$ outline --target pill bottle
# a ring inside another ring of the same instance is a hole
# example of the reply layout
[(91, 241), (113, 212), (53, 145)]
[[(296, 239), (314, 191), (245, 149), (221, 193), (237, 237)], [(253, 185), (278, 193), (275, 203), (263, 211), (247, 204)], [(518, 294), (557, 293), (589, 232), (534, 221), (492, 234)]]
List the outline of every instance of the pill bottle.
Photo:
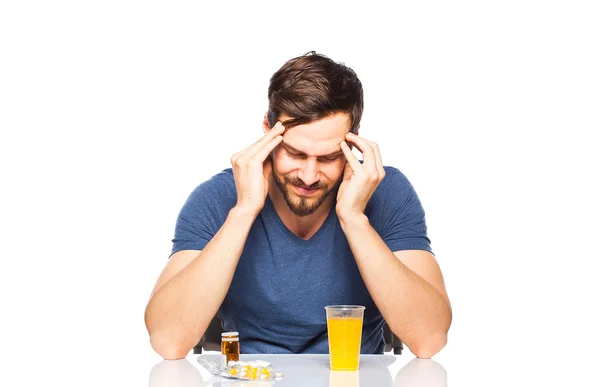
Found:
[(225, 363), (227, 364), (231, 361), (239, 361), (240, 352), (239, 337), (239, 332), (225, 332), (221, 334), (222, 338), (222, 342), (221, 344), (222, 354), (226, 356)]

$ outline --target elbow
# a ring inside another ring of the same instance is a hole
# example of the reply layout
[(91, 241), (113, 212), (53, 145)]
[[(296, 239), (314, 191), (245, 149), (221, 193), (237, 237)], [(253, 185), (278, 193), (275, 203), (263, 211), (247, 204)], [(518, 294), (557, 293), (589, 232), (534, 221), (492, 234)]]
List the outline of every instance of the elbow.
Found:
[(439, 333), (441, 334), (431, 335), (427, 338), (408, 347), (416, 357), (423, 359), (429, 359), (439, 352), (444, 348), (447, 343), (447, 334), (443, 333)]
[(191, 349), (192, 347), (186, 344), (187, 340), (180, 340), (177, 334), (173, 334), (173, 332), (157, 327), (154, 321), (151, 317), (149, 305), (146, 309), (144, 317), (147, 331), (148, 331), (150, 344), (153, 350), (165, 360), (173, 360), (185, 358)]
[(452, 320), (452, 312), (449, 304), (448, 307), (448, 313), (445, 319), (443, 319), (441, 325), (427, 332), (422, 332), (419, 339), (415, 340), (412, 346), (409, 347), (412, 353), (417, 357), (423, 359), (429, 359), (441, 351), (447, 344), (447, 336)]
[(154, 351), (164, 359), (167, 360), (172, 360), (181, 359), (185, 358), (191, 349), (191, 347), (178, 343), (174, 340), (170, 340), (156, 333), (150, 335), (150, 343)]

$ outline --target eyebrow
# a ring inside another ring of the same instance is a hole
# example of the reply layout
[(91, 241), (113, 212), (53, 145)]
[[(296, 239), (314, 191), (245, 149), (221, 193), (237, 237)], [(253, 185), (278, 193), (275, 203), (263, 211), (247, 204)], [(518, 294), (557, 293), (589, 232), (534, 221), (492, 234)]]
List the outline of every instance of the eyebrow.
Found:
[[(293, 152), (298, 153), (304, 155), (306, 155), (306, 153), (301, 151), (286, 143), (282, 141), (281, 144), (282, 145), (289, 150)], [(332, 157), (340, 155), (338, 154), (343, 154), (343, 152), (340, 148), (340, 150), (335, 151), (325, 155), (317, 156), (318, 157)]]

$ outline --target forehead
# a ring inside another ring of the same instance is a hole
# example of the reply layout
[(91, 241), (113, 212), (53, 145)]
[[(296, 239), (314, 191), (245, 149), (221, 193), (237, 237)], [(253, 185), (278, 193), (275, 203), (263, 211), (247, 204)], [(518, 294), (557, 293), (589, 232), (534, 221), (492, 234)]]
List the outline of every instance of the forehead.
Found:
[[(282, 139), (285, 143), (310, 156), (318, 156), (328, 154), (339, 150), (339, 143), (343, 140), (350, 129), (351, 122), (349, 114), (345, 113), (338, 113), (310, 123), (296, 126), (285, 131)], [(283, 121), (292, 118), (283, 114), (279, 119)]]

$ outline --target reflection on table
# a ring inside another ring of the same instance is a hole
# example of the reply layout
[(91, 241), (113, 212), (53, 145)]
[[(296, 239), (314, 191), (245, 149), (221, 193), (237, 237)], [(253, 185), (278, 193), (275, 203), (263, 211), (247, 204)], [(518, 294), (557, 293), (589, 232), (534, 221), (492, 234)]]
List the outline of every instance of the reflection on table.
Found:
[(447, 387), (447, 374), (445, 369), (438, 363), (431, 359), (424, 359), (414, 358), (397, 372), (394, 382), (394, 387)]
[(390, 372), (391, 365), (403, 358), (399, 356), (387, 355), (361, 355), (360, 370), (356, 372), (339, 372), (329, 370), (329, 355), (242, 355), (241, 360), (265, 360), (270, 362), (275, 369), (284, 373), (284, 378), (275, 382), (259, 381), (244, 381), (214, 376), (205, 381), (200, 371), (202, 367), (195, 361), (200, 356), (219, 364), (222, 358), (218, 355), (194, 355), (193, 357), (177, 360), (164, 360), (158, 363), (151, 369), (149, 387), (196, 387), (201, 386), (224, 387), (284, 387), (288, 386), (343, 387), (447, 387), (447, 381), (446, 370), (438, 363), (432, 360), (414, 358), (400, 369), (394, 377)]
[(149, 379), (149, 387), (195, 387), (202, 386), (204, 380), (199, 370), (186, 358), (182, 359), (176, 360), (163, 360), (152, 367)]

